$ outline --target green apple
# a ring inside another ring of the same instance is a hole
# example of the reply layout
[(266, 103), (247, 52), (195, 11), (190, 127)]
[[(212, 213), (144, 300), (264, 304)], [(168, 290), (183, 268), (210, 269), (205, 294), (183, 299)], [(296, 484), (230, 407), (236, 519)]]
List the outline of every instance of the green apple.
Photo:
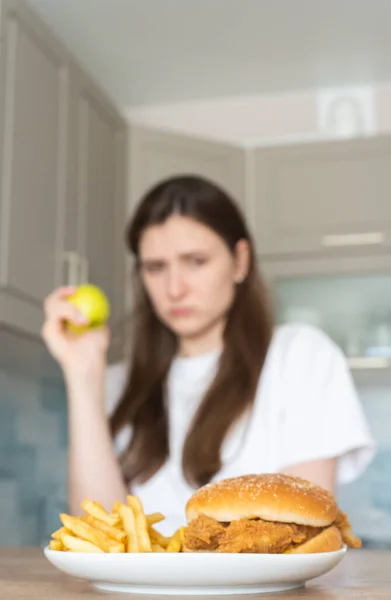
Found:
[(108, 299), (102, 290), (98, 287), (91, 284), (84, 284), (79, 286), (76, 290), (67, 300), (77, 308), (80, 313), (88, 319), (88, 323), (85, 325), (76, 325), (73, 323), (67, 323), (69, 329), (74, 332), (80, 332), (99, 327), (105, 324), (110, 314), (110, 307)]

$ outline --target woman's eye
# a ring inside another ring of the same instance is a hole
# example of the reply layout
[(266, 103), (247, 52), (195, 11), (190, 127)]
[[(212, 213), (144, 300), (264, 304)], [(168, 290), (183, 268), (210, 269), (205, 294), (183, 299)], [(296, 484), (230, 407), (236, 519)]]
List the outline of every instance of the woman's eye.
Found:
[(157, 263), (156, 264), (152, 263), (147, 265), (146, 266), (145, 264), (143, 268), (146, 273), (151, 273), (149, 274), (157, 273), (161, 272), (163, 270), (164, 266), (164, 265)]
[(189, 260), (189, 264), (193, 266), (200, 266), (206, 263), (206, 259), (203, 257), (190, 257)]

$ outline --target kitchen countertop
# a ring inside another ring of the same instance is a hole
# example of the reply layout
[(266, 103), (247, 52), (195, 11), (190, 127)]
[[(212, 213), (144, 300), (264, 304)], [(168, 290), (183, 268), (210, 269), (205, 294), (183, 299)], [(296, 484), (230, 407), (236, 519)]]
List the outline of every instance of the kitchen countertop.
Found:
[[(100, 597), (104, 600), (119, 600), (119, 598), (135, 598), (135, 595), (103, 594), (94, 590), (85, 582), (68, 577), (57, 571), (45, 558), (41, 549), (35, 548), (18, 549), (12, 548), (0, 548), (0, 600), (96, 600)], [(391, 551), (359, 550), (361, 551), (349, 551), (343, 561), (330, 573), (308, 583), (307, 587), (284, 593), (257, 595), (261, 600), (294, 600), (306, 598), (317, 600), (343, 600), (347, 599), (374, 600), (391, 600)], [(253, 594), (248, 596), (219, 596), (220, 600), (227, 598), (234, 600), (255, 598)], [(138, 600), (158, 598), (160, 596), (147, 596), (137, 595)], [(180, 596), (174, 597), (179, 600)]]

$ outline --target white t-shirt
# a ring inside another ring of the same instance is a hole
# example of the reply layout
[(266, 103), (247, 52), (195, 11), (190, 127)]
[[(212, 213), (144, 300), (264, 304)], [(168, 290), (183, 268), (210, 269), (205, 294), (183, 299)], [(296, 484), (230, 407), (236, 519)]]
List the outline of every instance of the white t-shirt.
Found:
[[(373, 457), (375, 446), (345, 359), (340, 349), (322, 332), (310, 326), (290, 324), (276, 328), (259, 382), (253, 411), (250, 418), (242, 419), (227, 438), (222, 449), (223, 467), (215, 479), (254, 473), (277, 472), (303, 462), (337, 457), (337, 483), (348, 483), (360, 475)], [(146, 484), (132, 486), (132, 493), (139, 495), (147, 512), (161, 511), (168, 517), (161, 530), (170, 532), (185, 522), (184, 507), (193, 490), (184, 480), (181, 469), (181, 451), (190, 423), (217, 370), (219, 351), (189, 358), (175, 357), (170, 370), (167, 383), (169, 414), (169, 460)], [(107, 382), (107, 404), (109, 414), (114, 409), (125, 381), (126, 368), (123, 364), (109, 367)], [(130, 428), (124, 428), (115, 441), (116, 452), (120, 452), (126, 447), (131, 435)]]

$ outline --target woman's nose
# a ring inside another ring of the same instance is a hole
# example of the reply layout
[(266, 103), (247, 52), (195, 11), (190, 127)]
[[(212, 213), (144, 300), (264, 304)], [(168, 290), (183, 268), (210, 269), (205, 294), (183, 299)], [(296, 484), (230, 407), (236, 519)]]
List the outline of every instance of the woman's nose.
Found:
[(179, 298), (183, 296), (186, 290), (186, 285), (183, 276), (178, 270), (174, 270), (168, 273), (167, 283), (167, 287), (168, 295), (172, 298)]

